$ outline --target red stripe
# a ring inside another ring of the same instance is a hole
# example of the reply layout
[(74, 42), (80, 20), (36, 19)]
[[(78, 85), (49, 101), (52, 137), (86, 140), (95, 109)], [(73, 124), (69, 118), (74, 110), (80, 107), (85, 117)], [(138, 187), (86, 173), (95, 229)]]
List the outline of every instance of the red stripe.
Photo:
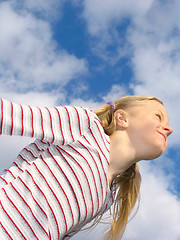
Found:
[(101, 131), (99, 127), (100, 126), (98, 126), (96, 121), (94, 121), (97, 127), (100, 134), (105, 147), (106, 147), (106, 149), (109, 153), (110, 151), (107, 147), (105, 142)]
[(31, 114), (31, 121), (32, 133), (32, 137), (34, 137), (34, 132), (33, 119), (33, 111), (31, 107), (32, 106), (27, 106), (30, 108)]
[[(48, 202), (47, 198), (46, 197), (35, 181), (33, 177), (29, 171), (27, 170), (24, 171), (27, 172), (32, 179), (32, 180), (36, 186), (37, 188), (41, 193), (45, 199), (52, 212), (53, 216), (54, 216), (53, 210), (52, 209), (49, 203)], [(47, 219), (48, 217), (47, 215), (42, 208), (40, 207), (41, 210), (46, 217)]]
[(90, 130), (92, 137), (93, 135), (94, 140), (96, 143), (101, 152), (106, 160), (108, 165), (109, 165), (109, 162), (106, 155), (104, 153), (98, 142), (95, 137), (91, 129)]
[[(108, 190), (108, 183), (109, 185), (108, 181), (108, 177), (106, 173), (105, 172), (102, 161), (101, 157), (98, 151), (97, 152), (99, 156), (99, 158), (101, 162), (103, 170), (106, 180), (106, 186), (107, 188), (106, 189)], [(107, 195), (107, 190), (106, 193)]]
[(38, 151), (42, 151), (41, 150), (35, 142), (32, 144), (34, 144)]
[[(66, 232), (67, 230), (67, 223), (64, 211), (60, 202), (54, 191), (52, 189), (47, 181), (43, 175), (41, 174), (45, 181), (47, 185), (55, 197), (60, 207), (63, 214), (64, 219), (66, 227)], [(40, 156), (43, 162), (45, 162), (41, 154)]]
[[(57, 161), (49, 151), (49, 148), (48, 151), (52, 158), (53, 158), (57, 165), (60, 169), (66, 179), (68, 183), (71, 188), (77, 203), (78, 207), (79, 216), (78, 223), (79, 224), (81, 212), (80, 214), (80, 208), (79, 203), (73, 188), (66, 175), (60, 166)], [(73, 173), (80, 187), (84, 202), (86, 211), (86, 215), (84, 221), (86, 220), (87, 216), (87, 207), (85, 199), (83, 192), (82, 187), (78, 179), (76, 174), (72, 168), (66, 160), (66, 159), (63, 155), (58, 148), (57, 146), (56, 148), (58, 152), (59, 152), (62, 157), (66, 162), (69, 167)]]
[[(40, 140), (42, 144), (43, 143), (45, 145), (47, 145), (47, 143), (50, 147), (50, 143), (44, 140)], [(44, 149), (41, 150), (44, 151)]]
[[(16, 206), (9, 197), (8, 198), (6, 191), (5, 193), (6, 195), (9, 200), (14, 207), (26, 223), (30, 229), (33, 234), (34, 234), (35, 238), (39, 240), (39, 239), (36, 235), (34, 231), (28, 222), (18, 209)], [(30, 209), (30, 210), (32, 214), (32, 211), (28, 205), (25, 200), (13, 185), (11, 182), (10, 184), (14, 190), (19, 196), (23, 201), (26, 206)]]
[(41, 157), (45, 165), (47, 166), (50, 172), (60, 187), (64, 194), (67, 200), (68, 204), (70, 208), (71, 214), (73, 220), (72, 227), (74, 224), (74, 218), (72, 208), (70, 204), (69, 200), (66, 193), (65, 192), (60, 183), (50, 168), (46, 162), (47, 161), (44, 161), (45, 160)]
[(23, 171), (18, 165), (16, 162), (13, 162), (14, 164), (19, 170), (23, 172)]
[(91, 133), (91, 134), (93, 137), (98, 147), (105, 158), (109, 166), (109, 162), (106, 156), (102, 150), (94, 135), (91, 129), (90, 124), (90, 120), (87, 110), (85, 109), (86, 114), (88, 118), (88, 121), (89, 129)]
[(11, 171), (12, 170), (6, 169), (5, 170), (5, 171), (10, 173), (15, 180), (16, 178)]
[(51, 132), (52, 130), (53, 139), (51, 143), (53, 143), (55, 138), (53, 130), (52, 120), (52, 116), (49, 109), (46, 107), (47, 110), (49, 114), (50, 118)]
[(32, 151), (27, 149), (28, 148), (24, 148), (27, 152), (31, 154), (34, 159), (38, 159), (37, 158), (33, 153)]
[(23, 158), (21, 154), (17, 155), (29, 165), (32, 165), (24, 158)]
[(3, 120), (3, 100), (1, 98), (1, 121), (0, 130), (0, 134), (2, 134)]
[[(42, 176), (48, 187), (51, 191), (59, 204), (60, 205), (59, 201), (53, 190), (51, 188), (46, 179), (42, 174), (36, 165), (34, 161), (33, 164), (36, 168), (40, 175)], [(55, 216), (55, 214), (53, 214), (56, 224), (57, 228), (58, 236), (58, 240), (60, 236), (59, 227), (57, 220)], [(67, 228), (67, 225), (65, 221), (66, 226)]]
[(102, 192), (102, 202), (103, 204), (103, 199), (104, 195), (102, 181), (100, 172), (97, 164), (96, 161), (93, 156), (89, 150), (82, 142), (78, 141), (84, 148), (84, 150), (85, 148), (93, 160), (95, 164), (98, 171), (98, 173), (100, 181)]
[(5, 228), (0, 221), (0, 225), (1, 225), (3, 229), (11, 240), (13, 240), (13, 239), (9, 234)]
[(80, 119), (79, 114), (75, 106), (74, 108), (76, 111), (78, 117), (79, 131), (80, 135), (82, 135), (80, 123)]
[[(73, 146), (67, 145), (71, 148), (83, 158), (86, 162), (87, 163), (92, 174), (95, 187), (98, 201), (98, 204), (97, 213), (99, 209), (99, 196), (96, 183), (95, 177), (93, 173), (93, 171), (91, 167), (85, 157), (78, 151), (74, 148), (72, 147)], [(81, 167), (77, 161), (75, 159), (76, 163), (80, 166), (81, 169)], [(89, 185), (89, 189), (92, 189), (90, 187)], [(86, 178), (87, 178), (87, 177), (85, 174)], [(91, 193), (91, 190), (90, 191)], [(92, 193), (91, 194), (92, 196)]]
[(105, 208), (104, 212), (106, 212), (108, 208), (108, 203)]
[(11, 101), (11, 130), (10, 135), (12, 135), (13, 131), (13, 103)]
[(23, 108), (21, 104), (20, 103), (21, 111), (21, 116), (22, 120), (21, 118), (22, 124), (22, 129), (21, 136), (23, 136), (24, 131), (23, 118), (24, 117), (23, 114)]
[[(39, 190), (46, 201), (50, 209), (55, 220), (56, 220), (55, 215), (52, 208), (51, 207), (45, 195), (38, 185), (37, 184), (30, 172), (27, 170), (25, 170), (29, 175), (32, 179), (32, 180), (37, 188)], [(47, 219), (48, 219), (48, 216), (47, 215), (41, 207), (40, 208), (42, 212), (43, 212)], [(51, 240), (51, 235), (49, 231), (49, 237)]]
[[(102, 124), (99, 119), (96, 119), (96, 123), (97, 121), (102, 128), (103, 128)], [(108, 144), (110, 144), (110, 143), (107, 139), (106, 137), (105, 139)], [(104, 129), (103, 130), (104, 132)]]
[[(99, 119), (96, 119), (96, 123), (97, 121), (102, 128), (103, 128), (102, 123), (101, 123)], [(110, 143), (106, 137), (105, 139), (108, 144), (110, 144)], [(103, 129), (103, 130), (104, 130), (105, 129)]]
[(88, 113), (86, 109), (84, 109), (88, 119), (88, 126), (90, 130), (90, 119)]
[(50, 229), (49, 231), (49, 240), (53, 239), (51, 237)]
[(92, 217), (94, 213), (94, 204), (91, 190), (89, 182), (86, 174), (81, 166), (76, 160), (73, 156), (71, 156), (68, 152), (63, 149), (61, 149), (58, 145), (58, 148), (62, 150), (64, 152), (76, 162), (79, 166), (84, 174), (85, 177), (87, 181), (90, 192), (92, 205)]
[(43, 117), (42, 112), (40, 108), (38, 108), (40, 112), (41, 118), (41, 127), (43, 135), (41, 140), (45, 139), (44, 138), (44, 134), (43, 123)]
[(58, 114), (60, 126), (60, 129), (63, 140), (62, 145), (66, 144), (65, 143), (64, 135), (62, 130), (62, 126), (60, 114), (57, 108), (55, 108)]
[(0, 176), (0, 180), (1, 178), (7, 185), (8, 183), (5, 179)]
[[(48, 234), (44, 228), (38, 220), (34, 214), (32, 210), (28, 204), (26, 203), (24, 199), (23, 200), (31, 212), (36, 221), (42, 229), (46, 234), (48, 237)], [(28, 187), (23, 181), (20, 177), (18, 177), (19, 179), (26, 188), (30, 193), (33, 199), (37, 205), (41, 210), (43, 208), (40, 208), (39, 204), (37, 202), (33, 196), (32, 192), (31, 191)], [(22, 198), (21, 195), (20, 197)]]
[[(79, 214), (78, 223), (79, 225), (80, 217), (80, 207), (78, 201), (78, 200), (75, 193), (73, 188), (70, 182), (69, 181), (69, 180), (66, 176), (66, 175), (60, 166), (57, 162), (56, 160), (50, 152), (48, 148), (48, 151), (50, 155), (56, 163), (57, 165), (60, 169), (66, 179), (68, 183), (71, 188), (75, 198), (78, 206), (78, 210)], [(86, 208), (86, 217), (87, 215), (87, 206)], [(64, 158), (62, 154), (60, 153), (63, 158)], [(59, 151), (58, 148), (57, 150)]]
[[(105, 171), (101, 157), (98, 151), (97, 150), (98, 157), (99, 155), (99, 160), (100, 160), (103, 171), (106, 179), (106, 183), (108, 187), (108, 178), (106, 177), (108, 177), (106, 173), (105, 172)], [(84, 136), (83, 136), (86, 141), (90, 144), (86, 137)]]
[(75, 141), (73, 136), (71, 124), (70, 115), (68, 109), (65, 107), (64, 107), (67, 113), (68, 117), (69, 127), (72, 139), (74, 140), (72, 141)]
[[(47, 216), (43, 209), (41, 207), (38, 203), (34, 198), (29, 188), (26, 186), (26, 187), (30, 192), (34, 200), (43, 213), (46, 217), (47, 219)], [(18, 167), (19, 171), (20, 169), (23, 173), (24, 172), (20, 167), (19, 168), (16, 162), (13, 163)], [(36, 186), (37, 186), (37, 185), (32, 177), (29, 173), (28, 170), (27, 172), (31, 177)], [(3, 179), (0, 175), (0, 179), (1, 177), (2, 179), (3, 180), (8, 184), (6, 181), (6, 180)], [(19, 177), (18, 178), (22, 181)], [(25, 185), (24, 181), (23, 184)]]
[[(16, 228), (25, 240), (26, 240), (25, 236), (23, 234), (15, 223), (7, 212), (4, 208), (0, 200), (0, 204), (3, 210), (6, 214), (7, 216), (11, 221)], [(5, 190), (2, 188), (4, 190), (5, 194), (6, 194)], [(8, 198), (8, 197), (7, 196), (7, 198)]]

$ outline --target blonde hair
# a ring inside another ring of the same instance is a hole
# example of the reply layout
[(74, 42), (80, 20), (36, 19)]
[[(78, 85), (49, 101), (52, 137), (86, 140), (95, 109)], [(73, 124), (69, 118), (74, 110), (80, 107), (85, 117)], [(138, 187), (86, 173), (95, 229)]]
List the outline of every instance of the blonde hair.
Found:
[[(117, 177), (115, 181), (116, 181), (116, 186), (117, 192), (115, 202), (113, 208), (113, 213), (111, 216), (112, 221), (111, 222), (111, 227), (105, 239), (117, 240), (115, 239), (121, 239), (127, 226), (128, 218), (134, 207), (137, 200), (138, 200), (138, 206), (139, 208), (139, 196), (141, 180), (141, 177), (137, 163), (135, 163), (122, 174)], [(155, 100), (163, 104), (159, 99), (154, 97), (148, 96), (126, 96), (119, 99), (112, 103), (114, 106), (114, 112), (112, 109), (110, 105), (106, 104), (101, 107), (95, 111), (96, 114), (100, 120), (106, 134), (111, 135), (116, 129), (116, 124), (114, 116), (114, 113), (118, 109), (128, 110), (130, 108), (144, 103), (144, 101)], [(102, 216), (100, 216), (96, 223), (99, 222)], [(136, 213), (137, 212), (138, 208), (137, 207)]]

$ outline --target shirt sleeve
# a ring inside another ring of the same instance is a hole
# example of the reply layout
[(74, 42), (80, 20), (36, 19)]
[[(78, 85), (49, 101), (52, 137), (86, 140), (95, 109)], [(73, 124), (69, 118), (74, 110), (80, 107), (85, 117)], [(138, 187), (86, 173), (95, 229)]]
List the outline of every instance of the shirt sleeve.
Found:
[(13, 103), (3, 99), (0, 99), (0, 134), (9, 135), (27, 136), (47, 141), (53, 143), (60, 143), (63, 145), (75, 141), (79, 137), (83, 135), (90, 130), (90, 126), (91, 118), (96, 115), (91, 111), (85, 108), (80, 107), (68, 106), (63, 106), (50, 108), (44, 107), (37, 107), (27, 106), (15, 103)]

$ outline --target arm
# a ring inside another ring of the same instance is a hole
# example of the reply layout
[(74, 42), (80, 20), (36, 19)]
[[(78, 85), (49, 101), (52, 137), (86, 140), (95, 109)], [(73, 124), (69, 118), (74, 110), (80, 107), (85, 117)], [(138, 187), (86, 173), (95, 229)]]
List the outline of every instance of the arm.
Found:
[(84, 134), (89, 128), (90, 121), (90, 117), (93, 113), (90, 111), (83, 108), (67, 106), (68, 107), (61, 107), (49, 108), (43, 107), (43, 108), (27, 106), (10, 102), (0, 98), (0, 134), (11, 135), (27, 136), (36, 138), (54, 143), (57, 142), (63, 144), (71, 142), (76, 140), (80, 136)]

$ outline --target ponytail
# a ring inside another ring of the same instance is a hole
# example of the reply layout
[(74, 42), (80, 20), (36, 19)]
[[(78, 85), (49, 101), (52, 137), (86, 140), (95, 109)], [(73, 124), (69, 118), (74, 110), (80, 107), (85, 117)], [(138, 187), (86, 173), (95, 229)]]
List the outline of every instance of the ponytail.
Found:
[[(139, 194), (141, 179), (137, 163), (135, 163), (122, 174), (116, 178), (116, 183), (117, 193), (115, 201), (113, 208), (113, 213), (111, 217), (112, 221), (111, 224), (111, 228), (107, 235), (106, 239), (121, 239), (123, 235), (126, 228), (126, 226), (128, 222), (128, 218), (131, 212), (134, 207), (137, 200), (138, 198), (138, 206), (139, 208)], [(138, 209), (135, 211), (137, 212)]]

